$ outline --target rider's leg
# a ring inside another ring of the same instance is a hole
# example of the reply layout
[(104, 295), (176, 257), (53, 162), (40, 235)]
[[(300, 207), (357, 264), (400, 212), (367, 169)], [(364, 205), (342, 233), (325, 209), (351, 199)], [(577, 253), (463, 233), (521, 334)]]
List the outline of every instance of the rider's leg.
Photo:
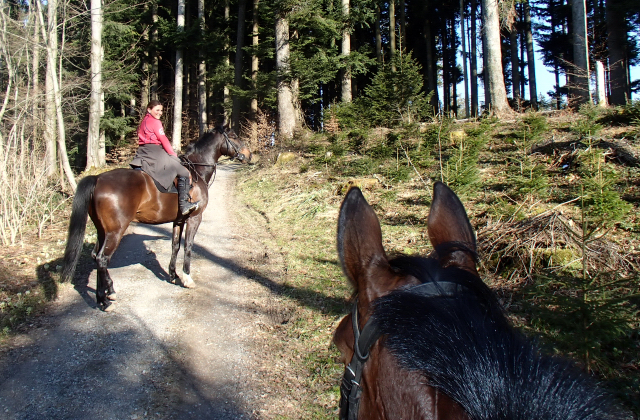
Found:
[(199, 201), (194, 203), (190, 203), (189, 189), (190, 185), (189, 181), (189, 177), (183, 176), (178, 176), (177, 179), (178, 199), (179, 209), (179, 213), (184, 216), (195, 210), (199, 208)]

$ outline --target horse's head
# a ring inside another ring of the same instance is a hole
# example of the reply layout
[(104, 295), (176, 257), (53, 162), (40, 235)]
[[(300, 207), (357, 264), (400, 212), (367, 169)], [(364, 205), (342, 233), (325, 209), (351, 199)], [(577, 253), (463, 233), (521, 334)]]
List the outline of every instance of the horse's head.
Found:
[(622, 418), (611, 403), (609, 396), (586, 375), (576, 370), (571, 362), (542, 354), (539, 348), (510, 325), (494, 295), (478, 276), (476, 269), (476, 240), (464, 208), (457, 196), (445, 185), (439, 182), (434, 185), (434, 197), (428, 220), (428, 234), (434, 250), (429, 258), (401, 256), (390, 260), (383, 249), (380, 223), (358, 188), (350, 189), (340, 209), (337, 238), (339, 259), (345, 274), (354, 287), (357, 296), (351, 312), (338, 324), (333, 340), (341, 352), (346, 366), (341, 386), (340, 420), (405, 418), (420, 419), (517, 418), (607, 419)]
[(222, 149), (222, 154), (239, 161), (245, 164), (251, 162), (252, 154), (248, 147), (242, 142), (234, 131), (228, 126), (221, 126), (217, 128), (218, 132), (223, 135), (225, 139), (224, 146)]
[[(415, 270), (401, 270), (387, 256), (383, 247), (381, 229), (378, 219), (358, 188), (352, 188), (347, 194), (340, 210), (337, 239), (338, 254), (344, 273), (355, 289), (357, 299), (352, 313), (343, 319), (335, 332), (334, 341), (341, 352), (347, 367), (342, 388), (341, 419), (356, 419), (358, 415), (349, 399), (349, 394), (356, 395), (358, 391), (351, 392), (353, 386), (344, 382), (358, 382), (361, 387), (359, 406), (360, 418), (386, 418), (375, 413), (403, 413), (412, 418), (418, 418), (411, 407), (404, 407), (417, 388), (424, 388), (416, 404), (427, 405), (432, 398), (446, 400), (452, 407), (457, 405), (445, 396), (435, 396), (436, 391), (425, 386), (424, 379), (418, 374), (400, 369), (397, 362), (377, 339), (381, 335), (365, 326), (372, 314), (376, 299), (382, 297), (399, 288), (417, 286), (424, 281)], [(430, 240), (434, 248), (433, 263), (442, 267), (457, 270), (465, 275), (477, 276), (475, 265), (476, 246), (475, 237), (463, 206), (455, 194), (441, 182), (434, 185), (434, 198), (428, 221), (428, 229)], [(408, 265), (418, 267), (424, 259), (403, 258)], [(369, 354), (368, 363), (352, 362)], [(356, 349), (357, 335), (361, 337)], [(408, 386), (397, 386), (401, 383)], [(359, 368), (361, 372), (353, 372)]]

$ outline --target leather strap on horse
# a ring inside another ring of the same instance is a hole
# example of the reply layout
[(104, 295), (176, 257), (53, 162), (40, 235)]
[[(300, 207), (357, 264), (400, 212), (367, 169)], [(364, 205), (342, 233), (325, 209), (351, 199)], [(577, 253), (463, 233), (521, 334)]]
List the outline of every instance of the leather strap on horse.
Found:
[[(352, 359), (345, 369), (340, 387), (341, 395), (339, 420), (357, 420), (360, 400), (362, 393), (361, 381), (364, 364), (369, 359), (370, 349), (373, 345), (382, 335), (376, 323), (375, 317), (370, 317), (361, 332), (358, 325), (357, 297), (352, 308), (352, 325), (354, 333), (354, 353)], [(407, 292), (426, 297), (453, 297), (468, 290), (468, 288), (458, 283), (449, 281), (431, 281), (403, 290)]]

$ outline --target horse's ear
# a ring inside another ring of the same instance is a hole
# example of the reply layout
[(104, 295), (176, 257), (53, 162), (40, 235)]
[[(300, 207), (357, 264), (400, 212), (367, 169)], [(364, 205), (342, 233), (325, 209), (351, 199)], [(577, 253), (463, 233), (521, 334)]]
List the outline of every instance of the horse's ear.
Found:
[(435, 182), (434, 187), (434, 197), (428, 218), (428, 232), (431, 243), (440, 261), (443, 266), (455, 266), (476, 273), (476, 238), (463, 205), (455, 193), (442, 182)]
[(361, 303), (370, 302), (384, 293), (388, 287), (384, 286), (389, 283), (388, 276), (393, 276), (382, 243), (382, 235), (380, 225), (377, 216), (358, 188), (350, 188), (341, 206), (338, 223), (337, 242), (338, 253), (342, 268), (346, 276), (354, 286), (360, 297)]

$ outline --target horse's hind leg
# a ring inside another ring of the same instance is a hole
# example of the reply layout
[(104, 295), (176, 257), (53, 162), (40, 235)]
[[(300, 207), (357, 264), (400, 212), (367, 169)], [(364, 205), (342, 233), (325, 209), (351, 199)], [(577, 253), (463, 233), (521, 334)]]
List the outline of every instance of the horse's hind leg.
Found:
[(112, 281), (107, 268), (113, 254), (118, 246), (124, 232), (124, 229), (117, 232), (111, 232), (105, 235), (105, 240), (101, 249), (96, 257), (96, 262), (98, 267), (97, 272), (96, 298), (98, 306), (105, 311), (109, 311), (113, 301), (115, 301), (115, 292)]

